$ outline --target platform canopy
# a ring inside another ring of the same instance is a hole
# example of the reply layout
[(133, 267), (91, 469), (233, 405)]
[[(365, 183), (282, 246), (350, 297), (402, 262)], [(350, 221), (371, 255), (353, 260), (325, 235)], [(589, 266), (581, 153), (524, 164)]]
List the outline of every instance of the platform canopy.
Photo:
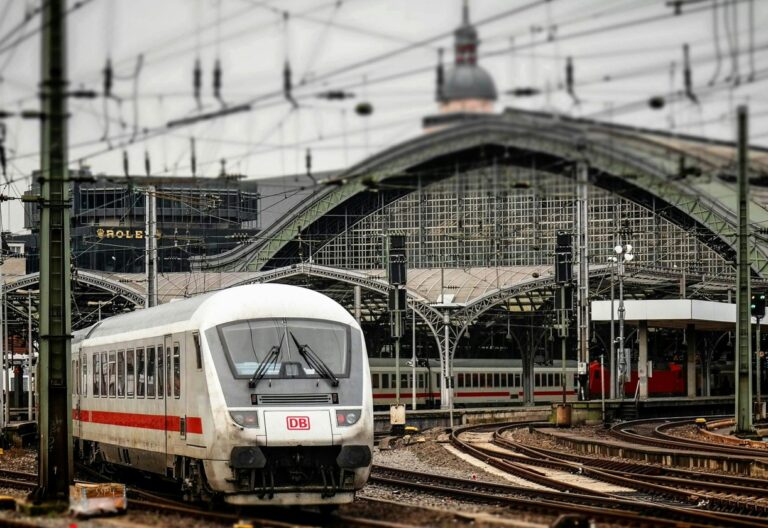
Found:
[[(691, 323), (698, 330), (726, 331), (735, 329), (737, 313), (736, 304), (700, 300), (684, 299), (666, 299), (662, 300), (624, 300), (626, 324), (635, 324), (641, 321), (647, 321), (649, 327), (684, 328)], [(591, 317), (593, 321), (606, 322), (611, 320), (611, 300), (604, 300), (591, 302), (592, 313)], [(614, 300), (614, 319), (617, 323), (619, 319), (619, 301)], [(761, 326), (768, 326), (768, 321), (764, 318), (761, 322)], [(756, 319), (752, 317), (752, 323), (757, 324)]]

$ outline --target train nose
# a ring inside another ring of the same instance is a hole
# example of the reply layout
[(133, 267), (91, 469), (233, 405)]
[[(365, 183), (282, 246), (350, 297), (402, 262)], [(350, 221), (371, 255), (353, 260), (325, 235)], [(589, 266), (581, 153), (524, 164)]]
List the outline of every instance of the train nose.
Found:
[(333, 438), (330, 411), (265, 411), (266, 446), (303, 445), (307, 446), (318, 445), (333, 445)]

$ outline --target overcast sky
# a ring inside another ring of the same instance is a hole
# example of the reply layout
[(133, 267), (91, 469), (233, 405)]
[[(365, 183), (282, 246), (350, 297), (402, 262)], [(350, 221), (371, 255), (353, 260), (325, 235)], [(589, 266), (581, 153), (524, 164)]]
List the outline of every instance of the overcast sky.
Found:
[[(420, 133), (420, 119), (436, 110), (434, 81), (438, 47), (446, 48), (445, 63), (453, 61), (451, 31), (460, 23), (460, 0), (88, 0), (68, 17), (70, 85), (101, 91), (104, 63), (111, 56), (115, 75), (112, 100), (70, 101), (70, 161), (88, 165), (95, 173), (123, 173), (123, 150), (129, 154), (131, 174), (144, 174), (144, 152), (149, 152), (153, 174), (190, 175), (190, 137), (196, 138), (198, 175), (215, 176), (225, 158), (227, 170), (255, 178), (304, 171), (305, 149), (313, 149), (313, 170), (338, 169)], [(471, 19), (479, 24), (481, 65), (493, 75), (499, 92), (497, 111), (509, 106), (563, 112), (568, 114), (725, 139), (734, 138), (733, 110), (738, 103), (750, 103), (752, 141), (768, 146), (768, 97), (765, 89), (768, 76), (768, 0), (694, 1), (679, 17), (661, 0), (471, 0)], [(40, 0), (0, 0), (0, 109), (11, 111), (37, 108), (36, 86), (39, 81), (39, 17), (32, 17), (20, 31), (7, 36)], [(5, 120), (11, 194), (17, 195), (28, 187), (28, 174), (39, 166), (37, 122), (13, 118)], [(215, 58), (222, 62), (222, 100), (228, 107), (253, 101), (252, 111), (169, 130), (164, 123), (200, 112), (193, 96), (193, 66), (199, 56), (203, 71), (202, 112), (222, 108), (211, 92)], [(700, 102), (680, 100), (656, 112), (643, 103), (651, 96), (682, 90), (682, 44), (690, 43), (694, 90)], [(280, 94), (286, 57), (292, 66), (296, 110)], [(573, 56), (578, 105), (563, 89), (566, 56)], [(3, 228), (18, 231), (23, 223), (18, 206), (3, 204)], [(316, 98), (318, 92), (344, 87), (356, 97), (342, 102)], [(516, 98), (505, 92), (530, 85), (545, 92), (540, 97)], [(357, 116), (354, 106), (363, 100), (374, 106), (371, 117)]]

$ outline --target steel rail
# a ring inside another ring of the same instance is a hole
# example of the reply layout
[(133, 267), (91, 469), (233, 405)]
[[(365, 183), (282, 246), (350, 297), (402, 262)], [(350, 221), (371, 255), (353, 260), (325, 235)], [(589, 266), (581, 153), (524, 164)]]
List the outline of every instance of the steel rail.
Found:
[[(765, 523), (759, 519), (734, 515), (726, 516), (709, 512), (678, 508), (634, 501), (527, 488), (444, 476), (421, 472), (375, 466), (370, 482), (402, 489), (406, 488), (433, 494), (446, 495), (463, 500), (484, 504), (501, 505), (515, 509), (546, 515), (575, 513), (587, 516), (593, 521), (615, 523), (625, 526), (639, 526), (680, 527), (682, 522), (691, 527), (716, 526), (728, 526), (738, 528), (751, 528), (764, 527)], [(383, 476), (380, 472), (389, 472), (398, 476)]]
[[(748, 486), (736, 486), (732, 483), (705, 482), (691, 478), (680, 478), (667, 475), (651, 475), (637, 471), (639, 467), (646, 471), (652, 467), (639, 464), (621, 470), (604, 468), (590, 462), (597, 459), (568, 454), (563, 456), (529, 446), (511, 442), (503, 437), (503, 431), (509, 428), (501, 428), (494, 434), (493, 445), (521, 453), (527, 458), (519, 458), (521, 463), (548, 467), (567, 472), (581, 474), (594, 479), (642, 491), (653, 495), (667, 497), (697, 506), (702, 505), (707, 509), (722, 512), (755, 514), (762, 515), (768, 513), (768, 503), (754, 501), (768, 498), (768, 489)], [(707, 478), (707, 474), (698, 473), (699, 478)], [(494, 456), (505, 457), (500, 452)], [(745, 479), (759, 482), (759, 479)]]
[[(704, 494), (698, 494), (683, 490), (648, 482), (639, 482), (630, 478), (593, 469), (583, 468), (567, 462), (549, 461), (550, 467), (571, 472), (577, 472), (596, 479), (605, 481), (653, 494), (672, 498), (694, 506), (705, 506), (715, 508), (716, 512), (706, 512), (719, 518), (721, 523), (730, 525), (733, 520), (731, 511), (740, 513), (744, 511), (761, 514), (768, 510), (765, 505), (757, 505), (727, 497)], [(503, 470), (503, 464), (498, 464), (503, 458), (500, 453), (488, 453), (459, 439), (460, 434), (488, 428), (488, 425), (474, 425), (455, 429), (450, 436), (452, 444), (467, 453), (493, 466)], [(542, 475), (537, 477), (536, 482), (549, 487), (565, 491), (563, 484), (557, 480)], [(602, 497), (602, 501), (624, 500), (617, 495), (587, 490), (587, 495)], [(643, 511), (648, 511), (660, 505), (643, 500), (634, 500), (638, 504), (643, 504)], [(578, 493), (578, 489), (587, 489), (580, 486), (569, 485)], [(666, 511), (661, 514), (665, 518), (673, 512)], [(743, 519), (757, 519), (754, 517), (739, 515)], [(512, 424), (502, 424), (502, 428)], [(699, 509), (696, 513), (703, 513)], [(495, 436), (498, 429), (493, 432)]]
[(734, 446), (725, 446), (688, 440), (660, 433), (661, 437), (655, 435), (656, 428), (650, 432), (650, 436), (632, 429), (649, 426), (659, 422), (663, 422), (659, 427), (663, 425), (672, 427), (695, 423), (693, 417), (678, 419), (649, 419), (630, 421), (615, 425), (610, 430), (610, 434), (615, 437), (631, 443), (639, 443), (668, 450), (671, 447), (689, 451), (693, 450), (699, 452), (703, 450), (714, 454), (747, 457), (755, 459), (765, 458), (768, 463), (768, 451), (751, 448)]

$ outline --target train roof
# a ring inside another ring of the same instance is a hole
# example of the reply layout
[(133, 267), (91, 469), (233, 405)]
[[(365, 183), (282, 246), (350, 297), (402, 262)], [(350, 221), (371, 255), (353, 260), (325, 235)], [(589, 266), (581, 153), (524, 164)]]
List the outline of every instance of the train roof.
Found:
[(349, 312), (329, 297), (309, 289), (281, 284), (252, 284), (216, 291), (177, 301), (108, 318), (88, 328), (75, 332), (73, 344), (88, 340), (96, 340), (121, 335), (148, 333), (154, 329), (163, 334), (210, 327), (225, 322), (253, 318), (293, 317), (333, 320), (357, 326), (356, 322)]

